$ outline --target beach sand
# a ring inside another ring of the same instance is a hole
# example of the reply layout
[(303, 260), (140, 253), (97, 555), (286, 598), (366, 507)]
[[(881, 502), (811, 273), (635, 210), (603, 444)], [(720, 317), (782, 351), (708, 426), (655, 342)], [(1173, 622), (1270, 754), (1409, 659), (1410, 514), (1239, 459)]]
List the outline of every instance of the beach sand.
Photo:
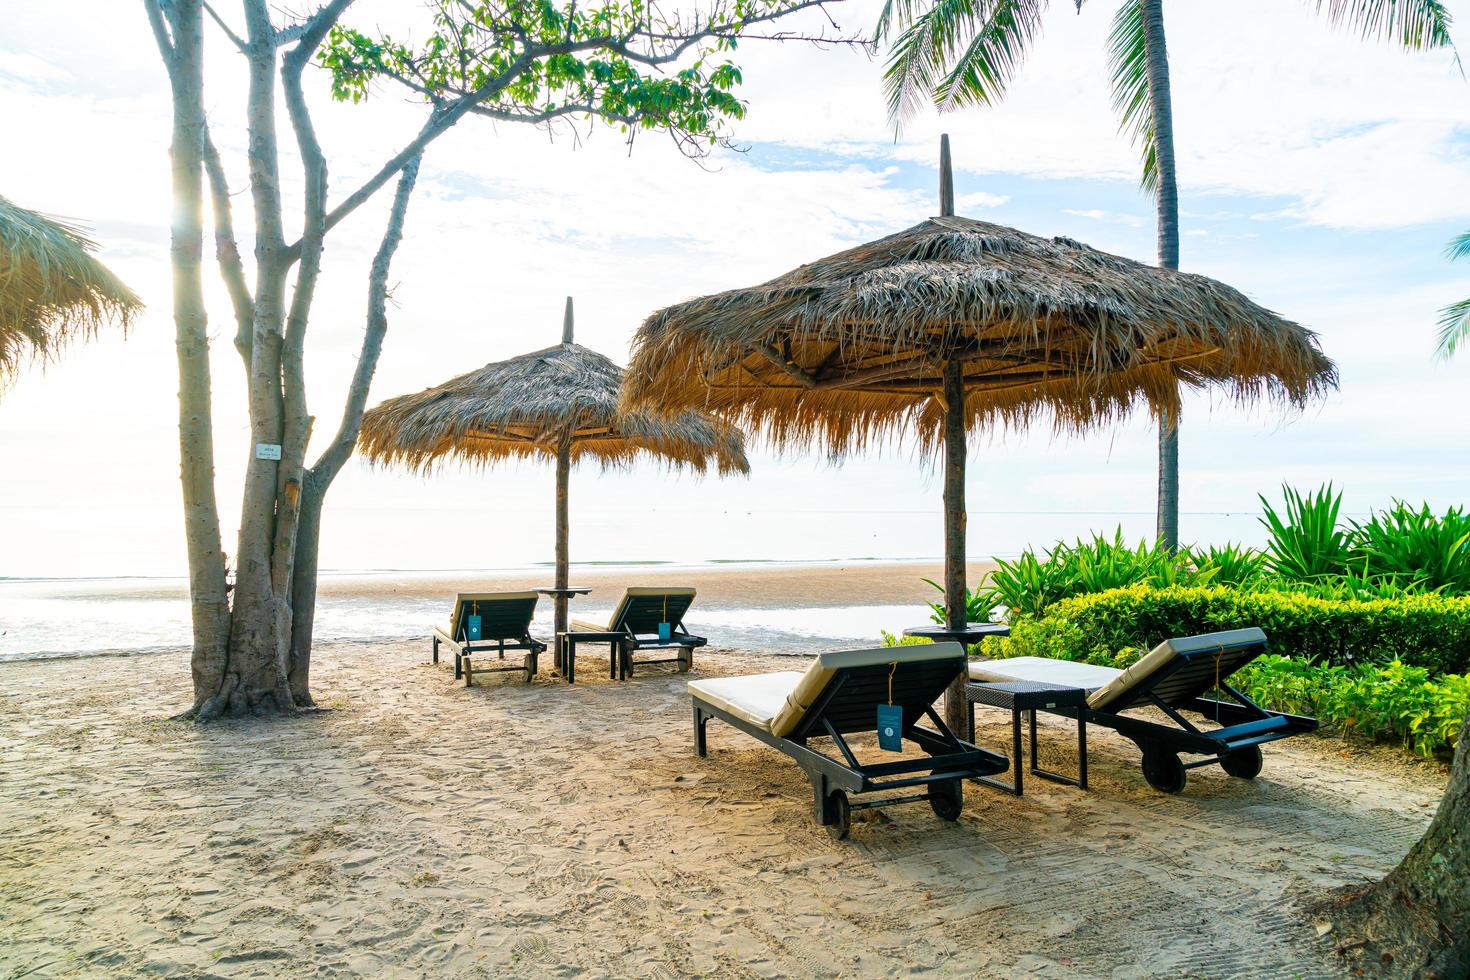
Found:
[[(1192, 771), (1184, 796), (1160, 796), (1142, 782), (1136, 748), (1109, 731), (1093, 730), (1090, 792), (1030, 779), (1024, 799), (970, 785), (959, 823), (941, 823), (923, 803), (879, 811), (839, 843), (812, 822), (808, 784), (789, 758), (715, 722), (707, 760), (692, 754), (686, 677), (652, 668), (625, 683), (610, 683), (589, 654), (575, 687), (542, 676), (531, 686), (501, 674), (468, 691), (418, 642), (321, 646), (314, 685), (325, 711), (285, 719), (193, 725), (165, 720), (188, 701), (187, 658), (161, 654), (0, 665), (0, 974), (13, 977), (170, 975), (209, 976), (387, 975), (392, 976), (853, 976), (911, 974), (1078, 977), (1339, 975), (1332, 942), (1300, 915), (1300, 902), (1332, 886), (1379, 876), (1396, 862), (1427, 825), (1445, 782), (1444, 766), (1416, 762), (1400, 751), (1307, 736), (1267, 747), (1265, 773), (1253, 783), (1228, 778), (1215, 767)], [(700, 650), (693, 677), (791, 666), (760, 653)], [(1045, 762), (1058, 769), (1072, 764), (1065, 728), (1047, 725)], [(987, 711), (978, 741), (998, 749), (1006, 744), (1005, 717)]]

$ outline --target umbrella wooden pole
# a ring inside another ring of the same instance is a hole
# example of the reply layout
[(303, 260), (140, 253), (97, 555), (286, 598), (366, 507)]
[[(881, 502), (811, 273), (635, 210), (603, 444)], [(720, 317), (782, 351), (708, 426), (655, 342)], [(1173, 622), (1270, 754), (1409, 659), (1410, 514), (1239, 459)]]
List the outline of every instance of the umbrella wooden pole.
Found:
[[(946, 627), (952, 630), (963, 629), (967, 624), (966, 589), (966, 543), (967, 517), (965, 505), (966, 427), (963, 363), (957, 359), (946, 363), (943, 371), (945, 468), (944, 475), (945, 543), (945, 609)], [(945, 719), (953, 731), (960, 731), (965, 712), (964, 692), (965, 676), (961, 676), (946, 690)]]
[[(559, 442), (556, 461), (556, 527), (555, 588), (564, 591), (568, 587), (569, 575), (569, 489), (571, 439), (565, 438)], [(566, 631), (568, 624), (568, 596), (562, 591), (555, 595), (554, 608), (555, 632), (557, 636)]]

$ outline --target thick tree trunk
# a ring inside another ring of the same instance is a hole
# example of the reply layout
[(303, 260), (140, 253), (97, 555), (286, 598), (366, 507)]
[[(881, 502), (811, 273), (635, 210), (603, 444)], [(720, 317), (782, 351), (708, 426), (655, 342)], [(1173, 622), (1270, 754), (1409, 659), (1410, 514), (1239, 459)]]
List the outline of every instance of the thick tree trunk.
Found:
[(1369, 975), (1454, 978), (1470, 976), (1470, 715), (1466, 719), (1456, 750), (1449, 784), (1431, 826), (1395, 870), (1366, 891), (1351, 889), (1330, 899), (1324, 911), (1335, 920), (1340, 952)]
[(203, 232), (203, 166), (206, 126), (203, 104), (203, 39), (202, 8), (198, 0), (178, 0), (170, 13), (171, 39), (158, 8), (148, 10), (170, 75), (173, 107), (172, 177), (175, 206), (171, 234), (174, 312), (179, 380), (180, 463), (194, 643), (191, 658), (195, 712), (203, 705), (224, 674), (230, 626), (228, 594), (214, 482), (210, 364), (202, 264)]
[[(556, 521), (555, 588), (559, 590), (567, 589), (569, 581), (569, 489), (571, 462), (571, 440), (569, 434), (559, 442), (556, 461), (556, 479), (555, 502)], [(568, 595), (559, 592), (555, 597), (554, 608), (555, 635), (559, 636), (568, 629)]]
[[(245, 479), (237, 549), (236, 582), (228, 662), (220, 687), (203, 719), (218, 713), (241, 714), (291, 710), (294, 706), (287, 677), (285, 629), (289, 630), (289, 578), (284, 586), (276, 562), (278, 519), (294, 528), (295, 506), (278, 510), (277, 499), (286, 482), (293, 477), (299, 492), (299, 461), (304, 448), (299, 424), (288, 433), (282, 384), (286, 285), (289, 264), (285, 258), (276, 134), (276, 36), (263, 0), (244, 3), (248, 32), (249, 92), (247, 114), (250, 190), (254, 210), (256, 278), (248, 385), (251, 443)], [(261, 452), (263, 446), (278, 446), (279, 460)]]
[[(957, 359), (945, 363), (943, 378), (945, 410), (944, 427), (945, 461), (944, 486), (945, 532), (945, 597), (946, 627), (952, 630), (963, 629), (967, 624), (966, 544), (967, 522), (965, 499), (966, 437), (965, 392), (962, 362)], [(965, 715), (964, 688), (967, 678), (962, 675), (947, 689), (945, 703), (945, 720), (952, 730), (959, 732)]]
[[(1152, 107), (1158, 176), (1157, 199), (1157, 233), (1158, 265), (1176, 270), (1179, 266), (1178, 196), (1173, 134), (1171, 93), (1162, 4), (1164, 0), (1140, 0), (1145, 36), (1145, 50), (1149, 98)], [(1159, 419), (1158, 444), (1159, 463), (1156, 531), (1159, 539), (1172, 551), (1178, 548), (1179, 479), (1178, 468), (1178, 418), (1177, 414)]]

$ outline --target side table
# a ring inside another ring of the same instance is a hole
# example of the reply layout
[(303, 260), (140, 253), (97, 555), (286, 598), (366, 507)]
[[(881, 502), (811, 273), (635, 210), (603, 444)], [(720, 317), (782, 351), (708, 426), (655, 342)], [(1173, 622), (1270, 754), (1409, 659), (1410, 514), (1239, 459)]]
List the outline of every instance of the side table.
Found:
[[(1030, 770), (1033, 775), (1064, 784), (1087, 789), (1087, 765), (1085, 709), (1087, 693), (1084, 689), (1026, 681), (966, 683), (965, 693), (968, 715), (969, 741), (973, 744), (975, 737), (975, 705), (980, 704), (1009, 710), (1012, 715), (1012, 764), (1013, 782), (1009, 785), (996, 777), (980, 777), (977, 781), (1021, 796), (1023, 788), (1021, 730), (1021, 715), (1029, 712)], [(1077, 711), (1078, 774), (1075, 778), (1043, 769), (1038, 765), (1036, 711), (1070, 707)]]

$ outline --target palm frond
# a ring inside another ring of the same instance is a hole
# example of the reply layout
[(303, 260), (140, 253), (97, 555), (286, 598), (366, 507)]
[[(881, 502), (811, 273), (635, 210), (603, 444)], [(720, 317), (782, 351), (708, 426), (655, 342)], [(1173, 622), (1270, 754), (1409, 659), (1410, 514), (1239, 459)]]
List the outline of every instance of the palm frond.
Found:
[(1440, 329), (1437, 340), (1437, 353), (1442, 357), (1447, 358), (1455, 354), (1458, 349), (1470, 339), (1470, 297), (1444, 307), (1439, 320)]
[[(1470, 341), (1470, 297), (1442, 308), (1439, 323), (1440, 328), (1436, 346), (1438, 355), (1443, 358), (1451, 357), (1465, 342)], [(1470, 231), (1453, 238), (1447, 247), (1446, 254), (1451, 261), (1470, 258)]]
[(1126, 0), (1115, 15), (1107, 41), (1107, 46), (1113, 108), (1118, 115), (1120, 129), (1140, 151), (1142, 167), (1140, 183), (1151, 196), (1157, 193), (1159, 179), (1154, 119), (1148, 88), (1146, 53), (1146, 38), (1140, 0)]
[(1000, 100), (1023, 62), (1028, 49), (1040, 32), (1041, 17), (1046, 5), (1045, 0), (1000, 0), (993, 8), (989, 17), (973, 37), (934, 92), (934, 101), (943, 111), (974, 104), (991, 105)]
[(1356, 30), (1365, 39), (1385, 39), (1412, 50), (1454, 47), (1450, 34), (1452, 18), (1444, 4), (1438, 0), (1316, 0), (1316, 7), (1334, 25)]
[(888, 0), (880, 19), (878, 38), (899, 30), (885, 69), (884, 84), (890, 118), (898, 129), (926, 103), (931, 101), (945, 109), (968, 104), (992, 104), (1000, 99), (1024, 59), (1026, 51), (1040, 30), (1040, 18), (1048, 0), (936, 0), (929, 9), (919, 14), (915, 0)]

